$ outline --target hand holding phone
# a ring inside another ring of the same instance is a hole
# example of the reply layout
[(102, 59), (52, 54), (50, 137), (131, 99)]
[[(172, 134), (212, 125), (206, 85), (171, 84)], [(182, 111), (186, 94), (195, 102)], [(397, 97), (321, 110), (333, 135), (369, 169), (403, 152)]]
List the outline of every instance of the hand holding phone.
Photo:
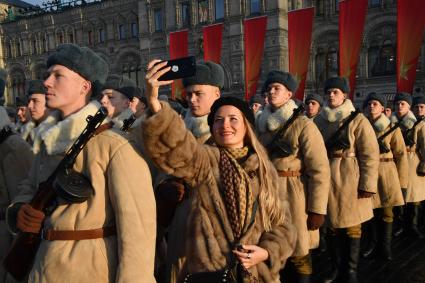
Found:
[[(193, 56), (188, 56), (190, 57), (186, 57), (170, 60), (167, 61), (167, 65), (163, 68), (167, 67), (171, 67), (170, 71), (166, 72), (165, 74), (158, 78), (159, 81), (163, 81), (174, 80), (193, 76), (196, 72), (196, 58)], [(158, 64), (163, 62), (165, 61), (160, 61), (162, 62), (155, 63)]]

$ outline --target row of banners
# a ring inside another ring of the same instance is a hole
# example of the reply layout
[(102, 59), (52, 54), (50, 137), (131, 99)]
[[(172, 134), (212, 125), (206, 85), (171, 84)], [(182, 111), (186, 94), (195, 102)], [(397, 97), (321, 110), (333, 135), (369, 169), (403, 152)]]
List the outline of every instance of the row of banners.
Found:
[[(408, 1), (397, 1), (397, 91), (412, 92), (416, 76), (416, 69), (425, 28), (425, 0), (410, 0)], [(362, 42), (362, 38), (368, 4), (368, 0), (344, 0), (339, 2), (339, 75), (348, 78), (350, 82), (350, 98), (353, 98), (358, 60)], [(310, 53), (314, 13), (314, 7), (288, 12), (289, 72), (299, 80), (299, 86), (295, 95), (297, 99), (303, 100)], [(245, 100), (256, 94), (258, 81), (261, 71), (261, 64), (263, 56), (267, 22), (267, 16), (244, 20), (244, 49), (245, 81)], [(222, 44), (223, 23), (203, 27), (203, 40), (204, 60), (220, 63)], [(188, 56), (188, 30), (170, 33), (169, 45), (170, 49), (170, 59)], [(185, 96), (181, 81), (176, 81), (172, 87), (172, 98), (179, 99)]]

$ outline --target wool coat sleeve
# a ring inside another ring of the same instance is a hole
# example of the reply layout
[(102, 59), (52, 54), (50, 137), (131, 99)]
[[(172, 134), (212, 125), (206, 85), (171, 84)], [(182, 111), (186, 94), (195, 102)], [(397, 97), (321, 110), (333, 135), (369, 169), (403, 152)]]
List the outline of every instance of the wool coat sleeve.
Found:
[(271, 273), (278, 273), (280, 269), (284, 266), (286, 261), (292, 254), (295, 248), (296, 242), (297, 232), (295, 227), (291, 221), (291, 217), (289, 208), (289, 204), (281, 197), (283, 205), (284, 213), (285, 217), (283, 223), (275, 224), (270, 231), (262, 233), (258, 246), (263, 248), (268, 251), (269, 256), (268, 260), (265, 262)]
[(417, 150), (420, 161), (419, 166), (418, 164), (417, 172), (421, 174), (425, 174), (425, 122), (421, 122), (420, 125), (421, 125), (418, 130), (417, 133)]
[(107, 172), (108, 188), (111, 202), (115, 217), (115, 223), (117, 230), (118, 256), (118, 264), (116, 276), (116, 282), (156, 282), (153, 276), (154, 270), (154, 263), (152, 259), (155, 257), (156, 225), (156, 209), (151, 182), (151, 178), (147, 164), (142, 158), (131, 158), (129, 161), (128, 157), (134, 155), (135, 152), (131, 144), (126, 143), (115, 152), (110, 161)]
[(198, 143), (192, 133), (186, 129), (183, 121), (174, 110), (172, 110), (168, 103), (161, 102), (162, 108), (161, 110), (144, 121), (142, 125), (143, 129), (143, 137), (146, 151), (156, 165), (168, 174), (184, 179), (193, 187), (204, 181), (206, 177), (210, 172), (210, 166), (208, 154), (203, 146)]
[(319, 214), (325, 215), (327, 211), (327, 205), (329, 196), (330, 184), (330, 168), (326, 149), (323, 138), (317, 127), (313, 122), (309, 121), (302, 131), (299, 137), (299, 141), (302, 152), (303, 163), (304, 167), (303, 172), (307, 177), (307, 211)]
[[(360, 176), (358, 190), (374, 193), (378, 192), (377, 191), (377, 187), (379, 162), (379, 148), (374, 130), (368, 120), (364, 116), (360, 114), (357, 118), (359, 122), (354, 130), (355, 142), (355, 147), (357, 159), (359, 163)], [(347, 174), (351, 174), (351, 172), (347, 172)]]
[(397, 129), (392, 136), (390, 143), (390, 147), (393, 154), (394, 159), (397, 169), (399, 179), (401, 188), (408, 188), (408, 165), (409, 167), (406, 148), (402, 134), (400, 129)]

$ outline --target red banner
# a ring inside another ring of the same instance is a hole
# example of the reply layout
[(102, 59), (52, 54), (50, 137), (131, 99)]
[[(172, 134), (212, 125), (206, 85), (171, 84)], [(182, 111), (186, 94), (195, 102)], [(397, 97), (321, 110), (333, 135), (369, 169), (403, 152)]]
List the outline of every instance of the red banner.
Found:
[(260, 75), (261, 64), (263, 55), (264, 47), (264, 42), (266, 30), (267, 22), (267, 18), (265, 15), (264, 17), (260, 17), (244, 20), (244, 39), (245, 61), (245, 98), (248, 102), (251, 96), (255, 95), (257, 87), (258, 80)]
[(204, 60), (206, 61), (212, 61), (219, 64), (221, 60), (222, 40), (223, 24), (221, 23), (219, 24), (212, 25), (203, 27), (203, 38)]
[(402, 92), (407, 92), (412, 93), (416, 76), (416, 69), (425, 27), (425, 0), (413, 0), (405, 1), (398, 0), (397, 3), (397, 91)]
[[(188, 56), (188, 30), (183, 30), (185, 31), (171, 32), (169, 35), (169, 45), (170, 59), (175, 59)], [(185, 91), (183, 85), (182, 80), (175, 80), (172, 85), (172, 100), (179, 99), (185, 99)]]
[(311, 40), (313, 24), (314, 11), (314, 7), (301, 9), (288, 12), (288, 37), (289, 59), (289, 72), (294, 75), (299, 83), (298, 89), (294, 95), (298, 99), (302, 101), (304, 97), (304, 92), (310, 54)]
[(339, 74), (343, 77), (349, 78), (350, 88), (350, 99), (353, 99), (355, 84), (357, 66), (359, 58), (359, 53), (361, 46), (366, 14), (367, 10), (368, 0), (345, 0), (339, 2)]

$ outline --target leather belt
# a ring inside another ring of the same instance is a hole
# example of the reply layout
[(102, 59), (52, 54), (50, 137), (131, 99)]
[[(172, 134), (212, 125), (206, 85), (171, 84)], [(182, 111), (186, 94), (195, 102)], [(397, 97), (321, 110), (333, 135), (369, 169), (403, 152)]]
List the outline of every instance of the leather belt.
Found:
[(392, 158), (380, 158), (380, 162), (391, 162), (395, 160)]
[(299, 171), (278, 171), (278, 175), (281, 177), (297, 177), (302, 175), (303, 174)]
[(105, 227), (97, 229), (87, 230), (57, 230), (49, 229), (41, 231), (41, 239), (50, 241), (59, 240), (74, 240), (72, 241), (81, 240), (94, 239), (110, 237), (111, 236), (116, 235), (116, 226), (111, 226), (109, 227)]
[(353, 152), (348, 152), (344, 153), (332, 153), (330, 154), (330, 158), (343, 158), (356, 157), (356, 154)]

